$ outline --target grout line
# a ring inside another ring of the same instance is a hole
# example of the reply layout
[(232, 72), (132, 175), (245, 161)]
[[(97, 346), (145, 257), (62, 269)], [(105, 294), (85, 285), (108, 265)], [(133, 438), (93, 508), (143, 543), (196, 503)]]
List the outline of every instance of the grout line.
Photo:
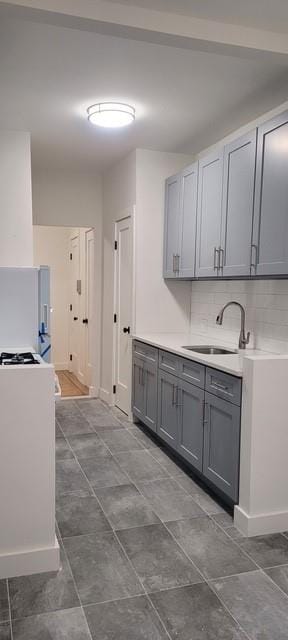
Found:
[(11, 602), (9, 586), (9, 579), (7, 579), (6, 582), (6, 586), (8, 599), (9, 615), (10, 628), (11, 636), (11, 640), (13, 640), (13, 632), (12, 619), (11, 606)]

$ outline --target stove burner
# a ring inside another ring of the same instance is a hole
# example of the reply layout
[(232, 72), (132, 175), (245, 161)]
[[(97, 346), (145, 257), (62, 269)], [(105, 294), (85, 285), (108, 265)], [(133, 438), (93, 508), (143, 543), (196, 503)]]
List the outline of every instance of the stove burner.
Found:
[(39, 362), (31, 352), (23, 353), (12, 353), (2, 352), (0, 356), (0, 365), (22, 365), (39, 364)]

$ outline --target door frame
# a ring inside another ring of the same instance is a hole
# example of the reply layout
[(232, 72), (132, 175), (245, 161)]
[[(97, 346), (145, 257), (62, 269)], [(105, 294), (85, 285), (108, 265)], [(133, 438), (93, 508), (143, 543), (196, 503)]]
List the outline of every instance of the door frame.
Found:
[[(134, 205), (119, 212), (114, 221), (114, 243), (117, 238), (117, 223), (129, 218), (131, 219), (131, 230), (132, 252), (132, 280), (131, 303), (131, 332), (130, 339), (132, 344), (131, 335), (132, 337), (135, 331), (136, 307), (136, 293), (135, 252), (135, 227), (136, 207)], [(112, 351), (112, 387), (115, 383), (116, 377), (117, 349), (117, 323), (114, 323), (112, 317), (113, 327), (113, 336), (112, 340), (113, 344)], [(114, 279), (113, 288), (113, 314), (116, 313), (117, 305), (117, 258), (116, 251), (114, 251), (114, 260), (113, 275)], [(129, 399), (129, 407), (128, 420), (132, 420), (131, 402), (132, 394), (132, 348), (130, 348), (130, 365), (131, 374), (128, 387)], [(116, 394), (111, 389), (111, 405), (116, 406)]]

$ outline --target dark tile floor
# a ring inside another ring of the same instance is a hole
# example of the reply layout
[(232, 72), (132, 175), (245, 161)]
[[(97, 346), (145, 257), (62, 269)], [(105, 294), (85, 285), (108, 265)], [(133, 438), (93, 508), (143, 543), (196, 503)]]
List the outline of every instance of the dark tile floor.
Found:
[(61, 547), (61, 570), (57, 573), (48, 573), (0, 581), (0, 640), (288, 640), (288, 533), (263, 536), (247, 539), (238, 532), (230, 515), (144, 430), (128, 422), (119, 410), (110, 410), (98, 400), (58, 401), (56, 411), (57, 503), (56, 508), (57, 530)]

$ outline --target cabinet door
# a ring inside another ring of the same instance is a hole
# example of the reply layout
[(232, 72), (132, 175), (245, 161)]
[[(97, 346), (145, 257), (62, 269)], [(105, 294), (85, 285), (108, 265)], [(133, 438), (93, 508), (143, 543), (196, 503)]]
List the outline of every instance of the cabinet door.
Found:
[(204, 445), (203, 460), (203, 474), (216, 486), (234, 502), (238, 502), (239, 468), (240, 432), (240, 407), (233, 405), (228, 402), (209, 393), (205, 393)]
[(144, 379), (143, 372), (144, 374), (143, 365), (143, 361), (135, 356), (134, 355), (132, 363), (132, 413), (137, 417), (142, 420), (144, 416)]
[(255, 204), (253, 238), (253, 250), (256, 260), (256, 275), (288, 275), (288, 145), (288, 111), (263, 124), (258, 130), (256, 179), (255, 192)]
[(157, 416), (157, 367), (152, 364), (146, 363), (144, 365), (144, 409), (143, 413), (142, 420), (150, 429), (156, 432)]
[(172, 447), (176, 449), (177, 447), (178, 423), (178, 415), (179, 413), (177, 404), (178, 400), (177, 401), (178, 380), (175, 376), (159, 370), (158, 375), (158, 410), (157, 431), (158, 435)]
[(174, 278), (178, 276), (179, 266), (179, 238), (180, 216), (180, 174), (167, 179), (165, 186), (165, 207), (164, 230), (163, 264), (163, 278)]
[(197, 204), (198, 169), (198, 161), (182, 172), (181, 176), (180, 207), (180, 243), (179, 252), (180, 256), (179, 273), (179, 277), (186, 278), (193, 278), (195, 275), (195, 261), (196, 239), (196, 226)]
[(179, 402), (180, 410), (179, 433), (177, 449), (181, 455), (191, 463), (197, 470), (202, 471), (203, 445), (203, 420), (204, 398), (204, 391), (198, 387), (183, 381), (180, 384), (178, 395), (180, 396)]
[(256, 129), (226, 146), (224, 150), (224, 167), (221, 234), (221, 254), (220, 258), (221, 276), (241, 276), (250, 275), (251, 261), (251, 246), (253, 217), (254, 195), (256, 148)]
[(215, 277), (218, 275), (221, 222), (222, 186), (223, 174), (223, 148), (199, 161), (198, 202), (197, 227), (196, 260), (196, 277)]

